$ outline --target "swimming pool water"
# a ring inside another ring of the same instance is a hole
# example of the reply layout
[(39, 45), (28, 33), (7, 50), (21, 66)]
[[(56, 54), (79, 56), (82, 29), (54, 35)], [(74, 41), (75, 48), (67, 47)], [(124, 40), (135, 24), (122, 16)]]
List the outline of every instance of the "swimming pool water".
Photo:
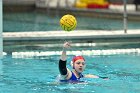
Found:
[[(110, 78), (108, 80), (98, 79), (82, 79), (86, 82), (82, 83), (78, 83), (76, 84), (66, 83), (62, 84), (57, 81), (57, 76), (59, 75), (58, 66), (59, 55), (56, 55), (35, 57), (25, 58), (27, 57), (21, 58), (15, 58), (14, 56), (10, 55), (6, 55), (0, 62), (0, 93), (139, 93), (140, 89), (140, 65), (139, 61), (140, 59), (140, 55), (136, 53), (129, 53), (131, 54), (101, 55), (90, 55), (92, 56), (85, 55), (85, 57), (87, 64), (84, 74), (94, 74), (102, 76), (106, 76)], [(72, 57), (72, 55), (69, 55), (67, 65), (70, 69), (71, 68), (69, 64), (70, 60)]]
[[(54, 16), (48, 16), (48, 15), (44, 13), (30, 12), (18, 13), (14, 12), (6, 13), (4, 11), (3, 16), (3, 26), (4, 32), (10, 32), (31, 31), (51, 31), (62, 30), (59, 24), (59, 20), (61, 17), (62, 16), (58, 16), (52, 15)], [(78, 24), (76, 30), (123, 30), (123, 20), (108, 19), (102, 18), (84, 17), (80, 16), (76, 16)], [(128, 21), (128, 29), (140, 29), (140, 22), (138, 21)]]
[[(114, 44), (110, 45), (104, 45), (100, 44), (95, 46), (86, 47), (88, 46), (82, 46), (79, 48), (76, 47), (73, 51), (69, 53), (67, 67), (71, 68), (69, 64), (70, 60), (72, 57), (73, 53), (79, 53), (80, 50), (84, 54), (87, 64), (84, 74), (93, 74), (102, 76), (109, 77), (109, 80), (97, 79), (82, 79), (86, 82), (80, 83), (75, 84), (67, 83), (62, 84), (57, 81), (57, 78), (59, 74), (58, 67), (58, 62), (60, 55), (60, 46), (55, 48), (51, 49), (46, 45), (41, 46), (36, 44), (35, 46), (31, 45), (19, 46), (21, 45), (13, 46), (4, 46), (4, 52), (7, 53), (1, 61), (0, 59), (0, 93), (139, 93), (140, 89), (140, 65), (139, 61), (140, 59), (140, 55), (139, 42), (134, 43), (118, 45)], [(4, 13), (3, 19), (4, 32), (27, 31), (46, 31), (61, 30), (59, 23), (60, 16), (49, 16), (45, 14), (39, 14), (35, 12), (31, 12), (29, 13)], [(77, 30), (97, 29), (104, 30), (118, 30), (123, 29), (123, 24), (122, 20), (105, 19), (93, 18), (77, 17), (78, 23)], [(140, 22), (136, 21), (130, 21), (128, 24), (128, 29), (139, 29)]]

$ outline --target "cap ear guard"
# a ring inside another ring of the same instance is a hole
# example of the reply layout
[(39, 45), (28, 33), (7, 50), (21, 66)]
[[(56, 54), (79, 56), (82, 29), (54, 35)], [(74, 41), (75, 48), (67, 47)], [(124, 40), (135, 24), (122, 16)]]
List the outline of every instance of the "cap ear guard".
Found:
[(73, 62), (72, 60), (70, 63), (70, 64), (73, 69), (74, 69)]

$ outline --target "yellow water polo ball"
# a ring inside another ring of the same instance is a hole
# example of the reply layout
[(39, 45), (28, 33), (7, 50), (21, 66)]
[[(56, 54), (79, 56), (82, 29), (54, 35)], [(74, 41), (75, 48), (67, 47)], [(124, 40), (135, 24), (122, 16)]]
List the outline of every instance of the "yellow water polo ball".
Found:
[(73, 15), (67, 14), (68, 15), (64, 15), (60, 20), (60, 25), (63, 30), (67, 31), (71, 31), (75, 29), (77, 25), (77, 20), (76, 19)]

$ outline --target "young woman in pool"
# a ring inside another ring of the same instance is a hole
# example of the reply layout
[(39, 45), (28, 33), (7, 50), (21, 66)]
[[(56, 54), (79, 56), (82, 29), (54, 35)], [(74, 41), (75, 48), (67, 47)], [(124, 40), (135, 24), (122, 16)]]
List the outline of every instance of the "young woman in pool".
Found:
[(83, 56), (74, 56), (71, 62), (71, 67), (72, 65), (73, 69), (71, 72), (66, 66), (66, 61), (67, 59), (66, 50), (71, 47), (71, 44), (69, 42), (65, 42), (63, 46), (63, 49), (62, 54), (59, 61), (59, 69), (62, 79), (60, 81), (69, 82), (73, 81), (71, 82), (75, 81), (73, 82), (78, 81), (80, 81), (80, 78), (84, 78), (82, 77), (89, 78), (101, 78), (99, 76), (88, 74), (90, 75), (82, 75), (83, 70), (84, 71), (86, 64), (85, 60)]

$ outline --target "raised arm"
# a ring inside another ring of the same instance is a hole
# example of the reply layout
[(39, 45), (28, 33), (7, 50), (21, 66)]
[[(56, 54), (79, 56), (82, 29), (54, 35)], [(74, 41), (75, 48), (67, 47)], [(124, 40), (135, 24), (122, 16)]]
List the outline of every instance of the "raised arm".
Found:
[(62, 54), (61, 54), (59, 62), (59, 70), (61, 75), (67, 75), (68, 71), (67, 70), (66, 64), (67, 58), (66, 51), (69, 47), (70, 49), (70, 43), (69, 42), (65, 42), (63, 46)]
[(60, 58), (62, 61), (66, 61), (67, 58), (66, 51), (69, 47), (70, 49), (70, 43), (69, 42), (65, 42), (63, 45), (63, 48), (62, 53)]

